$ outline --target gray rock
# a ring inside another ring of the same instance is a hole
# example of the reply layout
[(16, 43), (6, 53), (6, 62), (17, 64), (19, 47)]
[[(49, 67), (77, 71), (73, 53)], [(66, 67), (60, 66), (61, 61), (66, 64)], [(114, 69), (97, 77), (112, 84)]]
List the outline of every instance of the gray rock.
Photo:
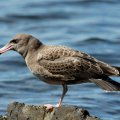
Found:
[(76, 106), (69, 106), (69, 105), (58, 107), (60, 108), (53, 108), (53, 110), (51, 111), (47, 111), (45, 107), (44, 106), (40, 106), (26, 105), (23, 103), (14, 102), (14, 103), (9, 104), (7, 111), (7, 120), (101, 120), (98, 118), (90, 116), (89, 112), (88, 111)]

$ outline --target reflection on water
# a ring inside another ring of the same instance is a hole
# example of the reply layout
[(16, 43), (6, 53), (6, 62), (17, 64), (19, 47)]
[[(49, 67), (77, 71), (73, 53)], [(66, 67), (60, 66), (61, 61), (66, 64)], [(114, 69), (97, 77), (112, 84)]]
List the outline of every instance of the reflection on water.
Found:
[[(0, 35), (0, 48), (11, 39), (15, 34), (20, 33), (28, 33), (33, 35), (40, 39), (43, 42), (47, 44), (66, 45), (74, 48), (88, 53), (98, 58), (99, 59), (114, 65), (120, 65), (120, 15), (119, 13), (120, 9), (120, 2), (117, 0), (87, 0), (63, 1), (65, 0), (58, 1), (40, 0), (42, 1), (34, 0), (29, 1), (29, 0), (18, 2), (18, 0), (12, 0), (9, 2), (6, 0), (0, 2), (0, 28), (1, 26)], [(0, 56), (0, 114), (6, 113), (6, 107), (9, 102), (15, 101), (24, 102), (28, 104), (43, 104), (48, 102), (51, 103), (56, 104), (60, 96), (61, 92), (61, 86), (57, 86), (49, 85), (38, 80), (30, 73), (23, 60), (20, 55), (14, 52), (9, 52), (5, 54)], [(120, 120), (120, 93), (107, 93), (98, 88), (93, 84), (83, 84), (79, 85), (69, 86), (69, 90), (64, 100), (64, 104), (71, 104), (81, 106), (88, 109), (91, 113), (106, 120)], [(116, 81), (120, 81), (119, 78), (114, 78)]]

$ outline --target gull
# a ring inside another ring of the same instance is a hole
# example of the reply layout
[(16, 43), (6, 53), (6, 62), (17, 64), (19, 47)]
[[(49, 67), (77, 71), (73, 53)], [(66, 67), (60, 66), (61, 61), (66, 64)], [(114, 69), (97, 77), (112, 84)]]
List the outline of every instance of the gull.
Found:
[[(120, 83), (117, 82), (111, 79), (110, 76), (120, 76), (120, 67), (110, 65), (91, 56), (83, 52), (64, 46), (52, 46), (43, 44), (43, 43), (33, 36), (28, 34), (17, 34), (13, 39), (2, 48), (0, 50), (0, 54), (2, 54), (10, 50), (13, 50), (17, 52), (23, 57), (25, 61), (27, 66), (30, 70), (38, 79), (43, 81), (49, 84), (56, 85), (61, 85), (63, 86), (63, 90), (62, 95), (56, 107), (60, 107), (62, 103), (64, 97), (68, 90), (67, 86), (73, 84), (73, 85), (77, 84), (88, 83), (94, 83), (98, 86), (104, 90), (109, 91), (120, 91)], [(47, 109), (52, 109), (53, 105), (49, 104), (46, 104)]]

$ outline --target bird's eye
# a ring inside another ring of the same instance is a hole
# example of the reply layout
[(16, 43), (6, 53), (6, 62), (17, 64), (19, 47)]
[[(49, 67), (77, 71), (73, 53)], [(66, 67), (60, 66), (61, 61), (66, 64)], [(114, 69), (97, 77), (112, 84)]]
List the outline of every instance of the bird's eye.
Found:
[(18, 39), (14, 39), (10, 42), (15, 43), (19, 42), (18, 41)]

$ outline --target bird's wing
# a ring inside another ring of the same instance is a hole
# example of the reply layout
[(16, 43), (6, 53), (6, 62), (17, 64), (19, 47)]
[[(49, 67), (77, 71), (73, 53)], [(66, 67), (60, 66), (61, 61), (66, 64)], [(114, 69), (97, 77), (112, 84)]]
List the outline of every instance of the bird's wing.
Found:
[(75, 80), (72, 78), (77, 78), (75, 77), (80, 78), (78, 77), (83, 76), (85, 78), (93, 77), (99, 75), (101, 75), (103, 73), (101, 69), (98, 65), (98, 64), (92, 62), (88, 60), (83, 59), (85, 58), (73, 57), (61, 57), (61, 58), (53, 60), (47, 60), (43, 59), (39, 61), (39, 65), (43, 67), (47, 70), (54, 75), (54, 74), (57, 75), (57, 74), (62, 75), (66, 78), (70, 78), (68, 79), (69, 81), (71, 77), (71, 80)]
[[(108, 64), (98, 60), (95, 58), (83, 52), (77, 51), (73, 49), (67, 47), (61, 46), (55, 46), (51, 47), (47, 47), (49, 48), (44, 50), (42, 56), (40, 53), (37, 60), (39, 64), (41, 60), (44, 64), (42, 64), (47, 66), (44, 66), (52, 72), (61, 74), (65, 73), (69, 74), (68, 73), (76, 74), (78, 72), (79, 74), (81, 70), (83, 72), (85, 73), (89, 73), (91, 75), (99, 75), (103, 74), (108, 75), (116, 75), (118, 74), (118, 70), (117, 69), (113, 67)], [(80, 66), (81, 67), (78, 67), (79, 65), (76, 64), (77, 61)], [(54, 66), (57, 66), (55, 69)], [(66, 66), (66, 67), (64, 66), (65, 64)], [(45, 60), (45, 64), (44, 62)], [(64, 70), (61, 70), (62, 69)]]

